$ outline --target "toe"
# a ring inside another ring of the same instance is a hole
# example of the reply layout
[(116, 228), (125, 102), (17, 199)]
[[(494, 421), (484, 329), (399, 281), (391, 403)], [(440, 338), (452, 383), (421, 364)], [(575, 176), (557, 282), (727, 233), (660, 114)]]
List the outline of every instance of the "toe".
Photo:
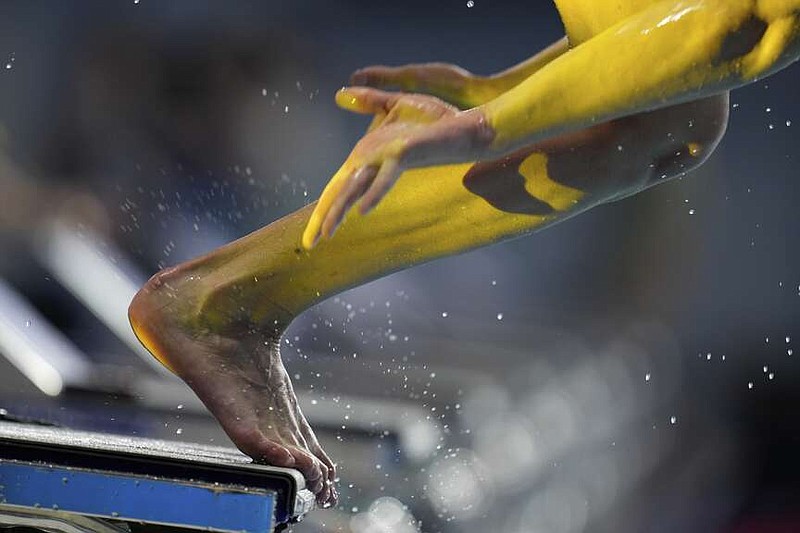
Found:
[(304, 475), (309, 489), (317, 495), (324, 487), (324, 483), (325, 479), (321, 469), (321, 463), (309, 454), (299, 449), (294, 450), (295, 467)]
[(331, 481), (335, 481), (337, 475), (336, 466), (325, 452), (321, 447), (317, 446), (314, 453), (319, 460), (327, 467), (328, 473), (328, 477)]
[(240, 449), (245, 453), (257, 461), (266, 463), (274, 466), (287, 467), (295, 467), (295, 458), (291, 452), (285, 447), (261, 435), (256, 438), (244, 438), (238, 441)]
[(337, 489), (336, 491), (335, 485), (331, 484), (331, 493), (330, 498), (328, 502), (329, 506), (333, 507), (337, 505), (339, 499), (339, 495)]
[(330, 498), (332, 484), (328, 476), (328, 468), (324, 464), (320, 464), (320, 469), (322, 473), (321, 479), (322, 481), (322, 486), (320, 491), (316, 493), (317, 495), (317, 501), (319, 505), (323, 505), (327, 504)]
[(316, 500), (318, 505), (322, 507), (326, 507), (329, 505), (330, 493), (330, 487), (329, 483), (325, 483), (321, 491), (317, 495)]

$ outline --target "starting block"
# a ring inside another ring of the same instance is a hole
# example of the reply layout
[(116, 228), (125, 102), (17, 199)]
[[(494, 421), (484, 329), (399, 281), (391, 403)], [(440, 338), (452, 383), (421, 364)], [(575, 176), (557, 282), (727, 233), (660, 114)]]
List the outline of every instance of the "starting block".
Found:
[(296, 470), (256, 464), (235, 449), (79, 431), (59, 427), (0, 420), (0, 527), (23, 527), (68, 533), (111, 533), (153, 530), (265, 533), (282, 530), (314, 508), (314, 495), (306, 489), (302, 475)]

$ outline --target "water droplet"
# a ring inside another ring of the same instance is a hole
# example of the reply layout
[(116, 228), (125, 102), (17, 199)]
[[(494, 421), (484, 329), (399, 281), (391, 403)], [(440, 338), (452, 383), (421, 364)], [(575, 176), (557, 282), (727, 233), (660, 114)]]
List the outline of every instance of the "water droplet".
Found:
[(770, 372), (768, 375), (768, 379), (771, 380), (773, 380), (775, 375), (774, 372)]
[(32, 323), (31, 320), (26, 320), (25, 325), (26, 328), (32, 327), (31, 326)]
[(177, 409), (180, 410), (184, 409), (184, 405), (183, 404), (179, 404), (178, 406), (177, 404)]
[(768, 367), (769, 366), (765, 365), (763, 367), (763, 372), (766, 373), (768, 372)]
[(670, 417), (670, 423), (674, 425), (675, 424), (677, 423), (677, 417), (674, 415)]
[(183, 429), (182, 428), (178, 428), (177, 430), (176, 428), (176, 433), (177, 435), (181, 435), (183, 433)]
[(447, 318), (448, 316), (448, 312), (442, 312), (441, 315), (443, 318)]
[(645, 381), (648, 382), (651, 380), (651, 375), (650, 373), (646, 373), (645, 376)]
[(787, 354), (788, 356), (792, 356), (793, 354), (793, 350), (791, 349), (787, 349)]
[(504, 320), (503, 319), (504, 316), (503, 313), (498, 313), (496, 317), (498, 321)]
[(753, 382), (748, 382), (747, 386), (749, 390), (750, 389), (753, 389), (754, 386)]
[(792, 121), (790, 120), (786, 120), (785, 125), (786, 123), (786, 127), (790, 127), (792, 125)]
[(694, 215), (696, 211), (694, 210), (696, 209), (689, 209), (688, 213), (690, 214), (688, 215)]
[(466, 4), (467, 8), (471, 8), (474, 7), (475, 3), (474, 0), (467, 0)]
[(788, 345), (791, 342), (791, 338), (788, 336), (785, 337), (785, 341)]

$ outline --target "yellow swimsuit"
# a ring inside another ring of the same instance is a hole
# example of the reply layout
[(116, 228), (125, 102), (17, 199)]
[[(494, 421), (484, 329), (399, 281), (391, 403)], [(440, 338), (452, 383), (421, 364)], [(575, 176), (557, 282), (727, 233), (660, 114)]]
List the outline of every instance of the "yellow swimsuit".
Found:
[(658, 2), (651, 0), (631, 0), (627, 1), (613, 0), (554, 0), (565, 28), (571, 46), (576, 46), (595, 36), (618, 22), (627, 18)]

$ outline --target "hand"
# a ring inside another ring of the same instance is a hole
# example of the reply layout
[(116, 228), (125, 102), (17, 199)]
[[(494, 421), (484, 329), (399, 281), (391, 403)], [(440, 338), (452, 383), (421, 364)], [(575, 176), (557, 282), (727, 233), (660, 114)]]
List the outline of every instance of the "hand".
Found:
[[(354, 203), (361, 197), (360, 209), (361, 215), (369, 212), (389, 190), (405, 168), (424, 165), (424, 158), (410, 158), (411, 150), (419, 144), (420, 137), (429, 132), (431, 124), (459, 114), (456, 108), (434, 97), (416, 94), (390, 93), (368, 88), (346, 88), (337, 93), (336, 100), (341, 107), (359, 113), (375, 115), (367, 134), (358, 142), (348, 158), (326, 186), (312, 214), (303, 236), (303, 245), (310, 250), (321, 236), (330, 238)], [(443, 137), (452, 137), (458, 133), (457, 129)]]
[(423, 93), (435, 96), (462, 109), (471, 108), (491, 99), (489, 79), (475, 75), (464, 69), (455, 65), (443, 63), (428, 63), (424, 64), (412, 64), (398, 67), (372, 66), (361, 69), (352, 74), (350, 81), (351, 85), (372, 87), (384, 89), (398, 89), (406, 92)]

